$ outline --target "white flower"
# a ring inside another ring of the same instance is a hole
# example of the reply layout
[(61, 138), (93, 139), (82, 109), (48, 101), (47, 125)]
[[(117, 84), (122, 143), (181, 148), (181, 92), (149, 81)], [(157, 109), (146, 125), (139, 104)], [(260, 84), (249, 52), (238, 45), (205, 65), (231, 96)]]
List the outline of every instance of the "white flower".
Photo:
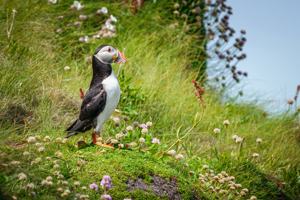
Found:
[(60, 143), (61, 141), (62, 143), (62, 138), (58, 137), (60, 138), (56, 138), (56, 142)]
[(118, 140), (114, 139), (111, 139), (111, 143), (114, 144), (118, 143)]
[(117, 118), (113, 118), (114, 123), (115, 122), (119, 122), (119, 118), (115, 117)]
[(64, 176), (61, 174), (60, 173), (57, 177), (58, 179), (62, 179)]
[(131, 126), (129, 126), (125, 128), (127, 129), (125, 130), (129, 131), (133, 131), (133, 127)]
[(20, 173), (18, 176), (20, 180), (24, 180), (28, 178), (27, 177), (24, 173)]
[(70, 190), (68, 190), (68, 189), (63, 192), (69, 194), (71, 193)]
[(17, 197), (16, 196), (12, 196), (12, 200), (17, 200)]
[(105, 23), (108, 30), (112, 30), (116, 27), (115, 26), (108, 22)]
[(32, 189), (34, 189), (34, 184), (32, 183), (28, 184), (27, 183), (27, 188)]
[(53, 167), (54, 169), (58, 169), (59, 167), (58, 163), (57, 165), (56, 163)]
[(175, 150), (171, 150), (166, 153), (169, 155), (173, 156), (177, 153), (176, 152)]
[(226, 120), (222, 123), (225, 125), (229, 125), (230, 124), (229, 120)]
[(74, 186), (77, 187), (79, 187), (80, 186), (80, 182), (74, 182)]
[(27, 151), (26, 151), (22, 154), (25, 156), (29, 156), (30, 153)]
[(49, 183), (48, 182), (47, 180), (43, 180), (41, 183), (42, 186), (45, 186)]
[(220, 129), (216, 128), (214, 129), (214, 133), (218, 134), (219, 132), (220, 134)]
[(48, 142), (52, 139), (48, 136), (45, 136), (44, 141), (46, 142)]
[(120, 148), (124, 148), (124, 144), (118, 144), (119, 149)]
[(47, 177), (46, 178), (47, 181), (52, 181), (54, 179), (50, 176), (49, 176)]
[(41, 147), (37, 150), (41, 153), (45, 152), (45, 148), (43, 147)]
[(42, 161), (43, 160), (39, 157), (35, 159), (35, 162), (38, 163)]
[(53, 186), (53, 182), (52, 181), (48, 181), (47, 184), (49, 187)]
[(252, 197), (251, 195), (250, 200), (257, 200), (257, 197), (253, 196)]
[(57, 191), (57, 192), (62, 193), (63, 189), (62, 188), (58, 188)]
[(133, 142), (129, 144), (131, 145), (129, 146), (133, 147), (137, 146), (137, 143), (135, 142)]
[(204, 171), (206, 169), (208, 169), (208, 165), (204, 165), (203, 167)]
[(261, 137), (260, 139), (259, 137), (256, 141), (257, 143), (261, 143), (262, 141)]
[(116, 134), (116, 139), (120, 140), (122, 138), (122, 134)]
[(51, 4), (56, 4), (57, 2), (57, 0), (49, 0), (49, 2), (53, 3)]
[(236, 135), (233, 135), (232, 138), (233, 140), (237, 140), (235, 139), (240, 138)]
[(38, 135), (35, 136), (36, 140), (38, 140), (42, 138)]
[(119, 114), (120, 112), (120, 110), (116, 109), (114, 111), (115, 114)]
[(177, 154), (175, 157), (176, 160), (181, 161), (183, 159), (183, 155), (181, 154)]
[(244, 140), (240, 137), (239, 137), (236, 139), (236, 143), (240, 143)]
[(86, 36), (84, 38), (85, 43), (89, 43), (89, 38), (90, 37)]
[(34, 144), (36, 141), (35, 137), (29, 137), (28, 139), (28, 143)]
[(112, 15), (110, 15), (110, 19), (114, 22), (117, 22), (117, 19)]
[(101, 9), (103, 14), (107, 14), (108, 13), (108, 9), (106, 7), (102, 7)]
[(151, 127), (152, 126), (152, 122), (147, 122), (146, 125), (147, 127)]
[(63, 141), (63, 143), (67, 143), (68, 139), (66, 138), (64, 138)]
[(67, 186), (68, 184), (68, 182), (66, 181), (62, 181), (62, 185)]
[(84, 185), (81, 189), (84, 191), (88, 190), (87, 189), (86, 185), (85, 187)]
[(65, 66), (64, 69), (66, 71), (70, 70), (70, 67), (69, 66)]
[(38, 148), (42, 146), (41, 143), (37, 143), (35, 144), (37, 148)]
[(139, 138), (139, 142), (142, 143), (146, 142), (145, 141), (145, 139), (143, 138)]
[(141, 132), (143, 133), (141, 134), (145, 134), (144, 135), (148, 133), (148, 129), (144, 128), (143, 128)]
[(255, 158), (259, 157), (259, 154), (258, 153), (254, 153), (253, 156)]

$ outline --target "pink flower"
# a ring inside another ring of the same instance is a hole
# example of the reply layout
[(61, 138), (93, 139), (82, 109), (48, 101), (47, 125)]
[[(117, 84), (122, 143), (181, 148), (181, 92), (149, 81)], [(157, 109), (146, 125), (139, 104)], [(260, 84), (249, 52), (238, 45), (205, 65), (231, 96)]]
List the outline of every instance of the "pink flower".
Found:
[(80, 15), (79, 17), (81, 20), (85, 21), (89, 18), (85, 15)]
[(294, 101), (291, 99), (287, 99), (286, 103), (287, 101), (287, 105), (288, 104), (292, 105)]
[(80, 42), (84, 42), (85, 40), (85, 38), (84, 37), (80, 37), (79, 40)]
[(156, 143), (160, 144), (160, 143), (159, 139), (155, 138), (153, 138), (152, 142), (153, 144)]
[(85, 59), (86, 62), (91, 62), (92, 60), (91, 56), (87, 56)]
[(77, 11), (81, 11), (83, 8), (83, 6), (79, 6), (77, 9)]
[(75, 5), (71, 5), (70, 9), (76, 9), (76, 6)]
[(109, 35), (108, 33), (104, 33), (102, 37), (106, 38), (110, 36)]
[(107, 26), (105, 24), (102, 28), (103, 32), (105, 30), (107, 30)]
[(112, 23), (112, 19), (107, 19), (107, 21), (105, 22)]
[(62, 33), (64, 31), (61, 29), (57, 29), (57, 33)]
[(98, 11), (97, 9), (97, 14), (102, 14), (102, 10), (100, 8)]
[(90, 185), (89, 188), (93, 190), (98, 190), (99, 189), (97, 185), (94, 183)]
[(98, 34), (101, 35), (103, 34), (103, 30), (101, 30), (101, 32), (100, 30)]
[(71, 27), (72, 25), (73, 24), (68, 24), (67, 27)]
[(146, 124), (142, 124), (141, 123), (140, 128), (145, 129), (147, 129), (147, 125)]
[(100, 39), (100, 35), (93, 35), (93, 39)]
[(109, 195), (101, 195), (100, 199), (103, 200), (112, 200), (111, 196)]
[(76, 22), (75, 21), (74, 26), (78, 26), (82, 23), (79, 22)]
[(63, 16), (58, 16), (58, 18), (59, 20), (63, 18)]

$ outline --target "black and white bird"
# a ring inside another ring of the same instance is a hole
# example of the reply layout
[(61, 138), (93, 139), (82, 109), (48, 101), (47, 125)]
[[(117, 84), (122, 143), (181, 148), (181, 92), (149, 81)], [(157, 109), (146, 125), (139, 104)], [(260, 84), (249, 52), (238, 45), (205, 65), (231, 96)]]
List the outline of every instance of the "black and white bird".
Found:
[(80, 113), (78, 119), (66, 130), (69, 134), (65, 137), (68, 138), (81, 132), (87, 131), (93, 128), (93, 143), (96, 144), (96, 135), (100, 135), (102, 126), (110, 117), (113, 113), (117, 106), (119, 102), (120, 96), (120, 87), (117, 79), (114, 73), (110, 64), (113, 63), (126, 63), (126, 60), (123, 54), (114, 47), (109, 45), (102, 45), (97, 48), (92, 58), (93, 74), (91, 83), (89, 89), (85, 95), (82, 103)]

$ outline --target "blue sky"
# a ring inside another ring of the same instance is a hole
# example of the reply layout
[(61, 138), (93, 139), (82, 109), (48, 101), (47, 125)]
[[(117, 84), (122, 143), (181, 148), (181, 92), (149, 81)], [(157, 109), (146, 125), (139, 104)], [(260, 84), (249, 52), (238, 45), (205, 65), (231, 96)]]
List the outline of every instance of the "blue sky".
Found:
[[(294, 98), (296, 88), (300, 83), (300, 17), (299, 12), (300, 4), (300, 0), (278, 1), (280, 0), (227, 0), (227, 4), (233, 8), (233, 15), (230, 16), (229, 24), (238, 32), (242, 29), (246, 30), (246, 35), (247, 41), (245, 46), (242, 51), (247, 54), (247, 58), (238, 64), (237, 68), (243, 71), (247, 71), (249, 76), (243, 81), (245, 85), (243, 89), (245, 96), (254, 94), (260, 101), (264, 101), (275, 100), (273, 105), (277, 108), (282, 106), (288, 108), (285, 102), (287, 98)], [(268, 109), (273, 109), (272, 107), (268, 106)], [(300, 103), (298, 99), (298, 106)]]

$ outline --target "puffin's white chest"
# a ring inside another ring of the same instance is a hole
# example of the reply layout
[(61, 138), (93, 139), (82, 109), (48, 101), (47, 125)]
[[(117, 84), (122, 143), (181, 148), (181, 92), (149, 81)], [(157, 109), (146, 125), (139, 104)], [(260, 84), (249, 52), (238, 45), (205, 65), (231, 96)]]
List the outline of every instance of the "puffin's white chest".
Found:
[(97, 118), (97, 126), (95, 131), (100, 133), (102, 125), (108, 120), (113, 113), (117, 106), (119, 102), (120, 96), (120, 87), (117, 79), (113, 71), (112, 70), (112, 74), (108, 77), (105, 79), (104, 79), (102, 83), (107, 96), (106, 97), (106, 102), (104, 110), (103, 110)]

